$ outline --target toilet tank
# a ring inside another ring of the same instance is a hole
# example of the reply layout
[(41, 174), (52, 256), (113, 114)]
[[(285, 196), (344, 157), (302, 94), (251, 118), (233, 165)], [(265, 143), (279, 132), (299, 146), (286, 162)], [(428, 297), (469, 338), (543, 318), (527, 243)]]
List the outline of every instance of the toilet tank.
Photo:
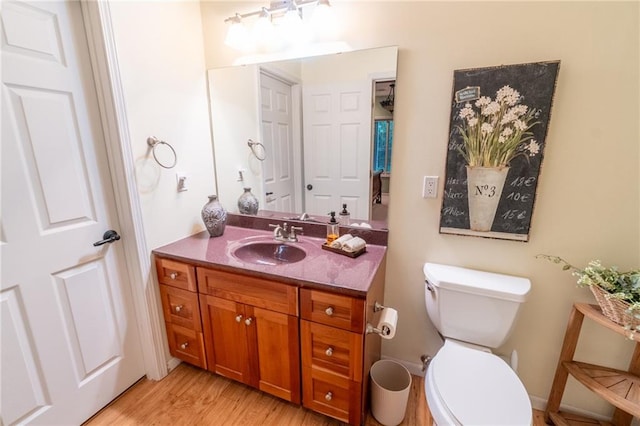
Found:
[(425, 301), (428, 314), (435, 327), (445, 337), (475, 344), (490, 348), (497, 348), (508, 338), (513, 328), (520, 306), (525, 300), (531, 286), (529, 279), (469, 269), (453, 266), (430, 263), (425, 263), (423, 270), (425, 277)]

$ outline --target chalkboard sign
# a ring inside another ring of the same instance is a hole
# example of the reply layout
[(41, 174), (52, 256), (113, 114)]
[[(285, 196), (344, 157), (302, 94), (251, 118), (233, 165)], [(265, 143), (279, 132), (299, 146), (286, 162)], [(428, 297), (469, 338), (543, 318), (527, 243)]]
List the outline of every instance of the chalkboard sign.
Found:
[[(523, 241), (528, 241), (532, 214), (540, 170), (543, 157), (553, 98), (560, 62), (553, 61), (454, 71), (453, 89), (444, 191), (441, 212), (440, 233), (467, 235)], [(485, 161), (475, 160), (480, 156), (491, 157), (497, 150), (506, 149), (504, 143), (512, 143), (517, 155), (500, 165), (494, 164), (490, 168)], [(523, 131), (518, 143), (514, 132)], [(498, 174), (502, 177), (491, 177)]]

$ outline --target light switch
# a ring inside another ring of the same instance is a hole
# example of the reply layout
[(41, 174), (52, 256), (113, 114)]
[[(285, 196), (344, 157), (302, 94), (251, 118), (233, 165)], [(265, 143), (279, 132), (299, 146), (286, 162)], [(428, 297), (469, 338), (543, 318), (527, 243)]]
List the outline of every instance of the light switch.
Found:
[(188, 190), (188, 186), (187, 179), (188, 177), (186, 173), (182, 172), (178, 172), (177, 174), (176, 172), (177, 184), (177, 191), (180, 192), (186, 191)]

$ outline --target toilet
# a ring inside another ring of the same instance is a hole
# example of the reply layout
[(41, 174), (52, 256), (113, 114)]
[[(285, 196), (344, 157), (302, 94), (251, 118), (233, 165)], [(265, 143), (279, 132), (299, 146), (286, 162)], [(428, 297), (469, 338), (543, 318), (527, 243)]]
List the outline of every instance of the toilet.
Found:
[(526, 390), (511, 365), (490, 351), (504, 343), (512, 331), (520, 306), (525, 300), (531, 286), (529, 279), (426, 262), (423, 269), (425, 277), (425, 302), (429, 318), (444, 339), (444, 344), (429, 363), (424, 383), (427, 400), (434, 422), (438, 425), (489, 425), (530, 426), (532, 422), (532, 407)]

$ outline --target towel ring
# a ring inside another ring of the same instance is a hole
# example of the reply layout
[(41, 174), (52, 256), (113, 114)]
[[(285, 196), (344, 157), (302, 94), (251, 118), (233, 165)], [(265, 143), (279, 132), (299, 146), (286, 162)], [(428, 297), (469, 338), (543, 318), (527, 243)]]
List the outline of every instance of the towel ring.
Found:
[[(251, 150), (253, 154), (258, 160), (263, 161), (265, 160), (266, 156), (266, 152), (265, 148), (263, 144), (259, 142), (254, 142), (251, 138), (250, 140), (249, 138), (247, 143)], [(260, 150), (257, 149), (256, 146), (260, 147), (262, 152), (262, 155), (259, 154)]]
[[(169, 169), (173, 168), (177, 163), (177, 155), (175, 149), (168, 143), (164, 141), (160, 140), (156, 136), (152, 136), (147, 138), (147, 143), (152, 149), (152, 153), (155, 160), (160, 166), (164, 168)], [(163, 144), (169, 147), (169, 148), (173, 154), (173, 163), (170, 165), (163, 164), (156, 156), (156, 147)]]

